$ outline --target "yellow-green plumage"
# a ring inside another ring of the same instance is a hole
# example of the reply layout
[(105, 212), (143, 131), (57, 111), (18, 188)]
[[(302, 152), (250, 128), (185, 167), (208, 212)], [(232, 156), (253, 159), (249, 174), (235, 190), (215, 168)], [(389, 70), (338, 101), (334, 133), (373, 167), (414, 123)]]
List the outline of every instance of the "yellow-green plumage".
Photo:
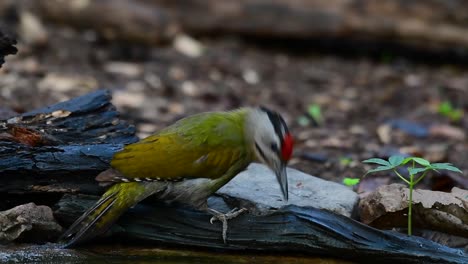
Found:
[(228, 112), (218, 112), (198, 114), (181, 120), (157, 133), (138, 142), (127, 146), (121, 151), (115, 154), (111, 162), (112, 168), (100, 174), (97, 179), (101, 181), (112, 181), (117, 182), (102, 196), (100, 200), (72, 225), (62, 237), (67, 240), (68, 246), (87, 240), (105, 231), (129, 208), (154, 193), (165, 200), (179, 200), (197, 207), (205, 206), (206, 198), (220, 188), (241, 171), (254, 159), (254, 154), (250, 143), (245, 136), (245, 121), (249, 108)]
[(178, 122), (154, 135), (148, 137), (137, 143), (126, 146), (123, 151), (116, 153), (110, 165), (119, 171), (127, 178), (139, 178), (144, 177), (157, 179), (176, 180), (183, 178), (212, 178), (221, 177), (236, 160), (243, 158), (250, 159), (245, 140), (243, 120), (246, 114), (245, 109), (226, 113), (205, 113), (189, 117)]
[(75, 222), (62, 236), (62, 240), (70, 238), (66, 246), (70, 246), (76, 243), (92, 238), (106, 230), (114, 223), (116, 219), (130, 207), (146, 197), (146, 189), (144, 185), (136, 182), (124, 183), (126, 184), (120, 183), (116, 184), (109, 188), (99, 201), (79, 218)]

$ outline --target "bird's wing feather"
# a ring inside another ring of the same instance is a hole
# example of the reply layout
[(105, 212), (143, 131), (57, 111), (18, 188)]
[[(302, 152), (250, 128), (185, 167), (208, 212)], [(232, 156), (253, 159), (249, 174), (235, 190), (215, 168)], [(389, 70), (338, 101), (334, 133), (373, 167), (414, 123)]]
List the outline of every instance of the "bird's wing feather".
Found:
[(205, 118), (200, 116), (195, 120), (186, 120), (164, 130), (160, 133), (149, 137), (139, 142), (126, 146), (123, 151), (116, 153), (111, 163), (112, 167), (117, 170), (124, 176), (130, 180), (135, 179), (143, 181), (158, 180), (179, 180), (189, 178), (214, 178), (222, 176), (231, 165), (246, 155), (242, 126), (226, 117), (221, 117), (217, 120), (212, 116)]

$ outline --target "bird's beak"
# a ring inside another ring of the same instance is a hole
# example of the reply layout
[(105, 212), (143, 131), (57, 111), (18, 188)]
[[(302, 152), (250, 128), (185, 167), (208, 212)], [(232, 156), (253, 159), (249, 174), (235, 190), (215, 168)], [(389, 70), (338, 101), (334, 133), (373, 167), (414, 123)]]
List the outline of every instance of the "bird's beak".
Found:
[(288, 199), (288, 183), (286, 169), (286, 165), (285, 163), (281, 163), (281, 165), (275, 171), (277, 179), (281, 189), (281, 191), (286, 202)]

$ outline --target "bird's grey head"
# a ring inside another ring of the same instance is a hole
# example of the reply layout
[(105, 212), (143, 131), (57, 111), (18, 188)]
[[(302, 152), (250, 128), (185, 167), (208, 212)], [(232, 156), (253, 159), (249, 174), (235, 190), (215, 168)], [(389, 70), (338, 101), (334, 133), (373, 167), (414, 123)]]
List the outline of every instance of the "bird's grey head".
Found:
[(251, 137), (254, 151), (258, 160), (272, 169), (275, 173), (285, 200), (288, 200), (288, 187), (286, 170), (286, 166), (292, 154), (293, 146), (293, 139), (284, 120), (279, 114), (264, 107), (253, 108), (249, 114), (247, 122), (247, 132)]

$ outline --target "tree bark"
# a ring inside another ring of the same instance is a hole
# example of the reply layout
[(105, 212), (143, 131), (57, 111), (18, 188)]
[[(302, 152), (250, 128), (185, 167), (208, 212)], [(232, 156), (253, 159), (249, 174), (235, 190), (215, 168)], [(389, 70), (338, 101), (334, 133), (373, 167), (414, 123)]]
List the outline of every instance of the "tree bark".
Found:
[(110, 101), (111, 97), (109, 91), (100, 90), (71, 100), (33, 111), (0, 122), (0, 193), (43, 192), (57, 192), (61, 193), (78, 192), (94, 194), (98, 194), (102, 192), (95, 182), (94, 177), (100, 172), (108, 168), (112, 155), (126, 144), (139, 140), (134, 134), (135, 128), (118, 118), (118, 113)]

